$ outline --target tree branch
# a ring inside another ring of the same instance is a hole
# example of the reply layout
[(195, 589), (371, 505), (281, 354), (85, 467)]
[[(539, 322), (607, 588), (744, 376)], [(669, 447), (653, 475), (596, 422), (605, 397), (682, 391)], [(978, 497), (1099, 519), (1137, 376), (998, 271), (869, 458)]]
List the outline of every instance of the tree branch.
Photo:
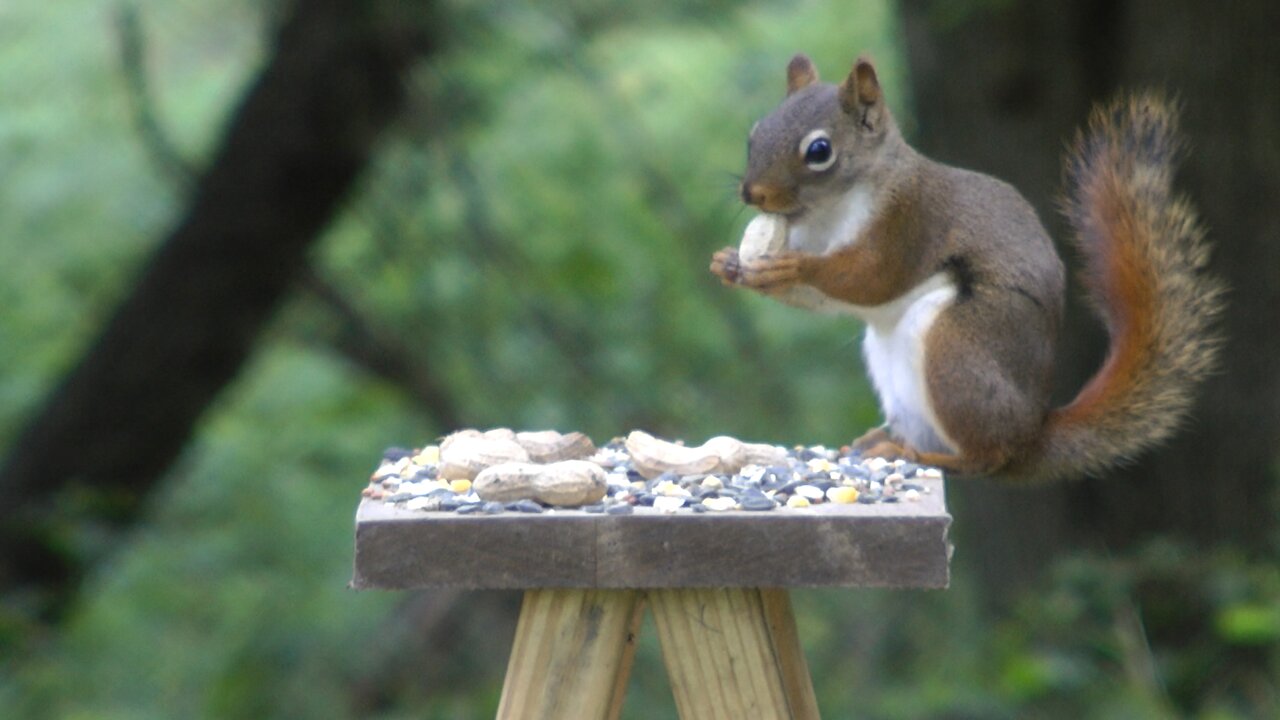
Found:
[(302, 288), (338, 322), (330, 327), (331, 333), (322, 341), (360, 368), (395, 385), (413, 398), (419, 405), (428, 410), (439, 426), (449, 428), (461, 427), (460, 415), (452, 397), (431, 372), (425, 358), (394, 336), (383, 331), (367, 318), (341, 290), (319, 274), (314, 268), (308, 267), (301, 275)]
[(147, 154), (161, 175), (185, 191), (192, 185), (197, 175), (196, 170), (183, 156), (160, 125), (155, 112), (155, 102), (150, 90), (146, 68), (147, 47), (138, 9), (132, 2), (119, 6), (115, 15), (116, 32), (119, 40), (121, 69), (132, 111), (135, 128)]

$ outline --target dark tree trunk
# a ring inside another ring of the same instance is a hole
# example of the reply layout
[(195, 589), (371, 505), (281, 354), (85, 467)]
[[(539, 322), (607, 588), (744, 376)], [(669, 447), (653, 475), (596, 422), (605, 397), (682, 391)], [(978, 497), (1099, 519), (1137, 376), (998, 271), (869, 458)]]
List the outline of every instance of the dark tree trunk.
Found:
[[(902, 9), (919, 131), (916, 144), (939, 160), (988, 172), (1014, 183), (1031, 199), (1060, 240), (1066, 232), (1053, 204), (1060, 189), (1060, 158), (1065, 142), (1084, 121), (1092, 104), (1129, 88), (1154, 87), (1174, 91), (1184, 104), (1183, 127), (1190, 147), (1177, 184), (1197, 205), (1216, 245), (1214, 267), (1231, 285), (1230, 307), (1223, 323), (1228, 340), (1222, 372), (1205, 385), (1191, 423), (1173, 442), (1124, 470), (1079, 483), (1032, 489), (954, 483), (950, 489), (957, 509), (959, 559), (983, 568), (986, 579), (1005, 589), (1025, 583), (1056, 554), (1080, 547), (1120, 549), (1164, 533), (1201, 544), (1232, 543), (1255, 551), (1274, 538), (1277, 438), (1280, 433), (1280, 334), (1275, 328), (1280, 302), (1280, 150), (1280, 45), (1272, 37), (1280, 22), (1280, 4), (1273, 1), (1205, 3), (1196, 0), (985, 3), (949, 3), (903, 0)], [(1105, 340), (1095, 320), (1076, 302), (1069, 310), (1060, 383), (1061, 398), (1066, 400), (1099, 365)]]
[(376, 139), (395, 117), (403, 101), (402, 76), (416, 55), (426, 50), (426, 38), (404, 32), (385, 4), (346, 0), (298, 0), (290, 4), (270, 58), (231, 121), (216, 157), (196, 186), (188, 212), (143, 269), (136, 284), (99, 337), (34, 417), (9, 451), (0, 472), (0, 586), (28, 591), (45, 600), (62, 600), (64, 587), (77, 577), (76, 563), (50, 528), (54, 496), (88, 498), (92, 516), (127, 521), (187, 441), (198, 418), (243, 365), (264, 326), (305, 264), (305, 252), (328, 222), (370, 156)]

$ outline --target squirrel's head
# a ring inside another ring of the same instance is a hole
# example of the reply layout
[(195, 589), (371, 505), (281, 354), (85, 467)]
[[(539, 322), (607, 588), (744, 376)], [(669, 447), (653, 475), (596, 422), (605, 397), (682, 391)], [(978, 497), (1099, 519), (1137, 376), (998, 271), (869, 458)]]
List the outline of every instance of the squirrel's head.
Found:
[(888, 140), (900, 137), (888, 110), (872, 62), (859, 57), (841, 85), (819, 82), (816, 67), (805, 54), (797, 54), (787, 66), (787, 95), (782, 104), (753, 127), (748, 140), (748, 165), (741, 187), (742, 200), (767, 212), (794, 214), (841, 193), (860, 180), (870, 180)]

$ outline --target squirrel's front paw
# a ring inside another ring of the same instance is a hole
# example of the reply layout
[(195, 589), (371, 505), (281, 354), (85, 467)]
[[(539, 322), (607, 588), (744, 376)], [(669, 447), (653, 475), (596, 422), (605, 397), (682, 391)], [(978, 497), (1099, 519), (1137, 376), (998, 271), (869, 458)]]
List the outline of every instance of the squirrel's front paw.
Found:
[(768, 254), (746, 262), (741, 262), (738, 282), (747, 287), (767, 293), (786, 289), (800, 283), (802, 279), (801, 266), (803, 257), (800, 253), (784, 252), (775, 254)]
[(733, 247), (726, 247), (714, 253), (710, 267), (711, 272), (722, 279), (724, 284), (731, 285), (736, 284), (740, 279), (742, 269), (738, 249)]

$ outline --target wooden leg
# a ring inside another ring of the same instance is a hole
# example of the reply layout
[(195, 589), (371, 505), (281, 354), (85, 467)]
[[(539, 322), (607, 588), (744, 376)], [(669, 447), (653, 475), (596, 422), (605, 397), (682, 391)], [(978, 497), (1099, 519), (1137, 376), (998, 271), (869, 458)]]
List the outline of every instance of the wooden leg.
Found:
[(555, 720), (560, 718), (615, 720), (619, 715), (635, 651), (635, 643), (643, 613), (643, 594), (632, 590), (533, 589), (525, 592), (497, 716), (501, 720)]
[(648, 594), (679, 715), (684, 720), (703, 720), (744, 718), (806, 720), (819, 718), (813, 687), (797, 635), (787, 590), (777, 589), (737, 588), (651, 590)]

